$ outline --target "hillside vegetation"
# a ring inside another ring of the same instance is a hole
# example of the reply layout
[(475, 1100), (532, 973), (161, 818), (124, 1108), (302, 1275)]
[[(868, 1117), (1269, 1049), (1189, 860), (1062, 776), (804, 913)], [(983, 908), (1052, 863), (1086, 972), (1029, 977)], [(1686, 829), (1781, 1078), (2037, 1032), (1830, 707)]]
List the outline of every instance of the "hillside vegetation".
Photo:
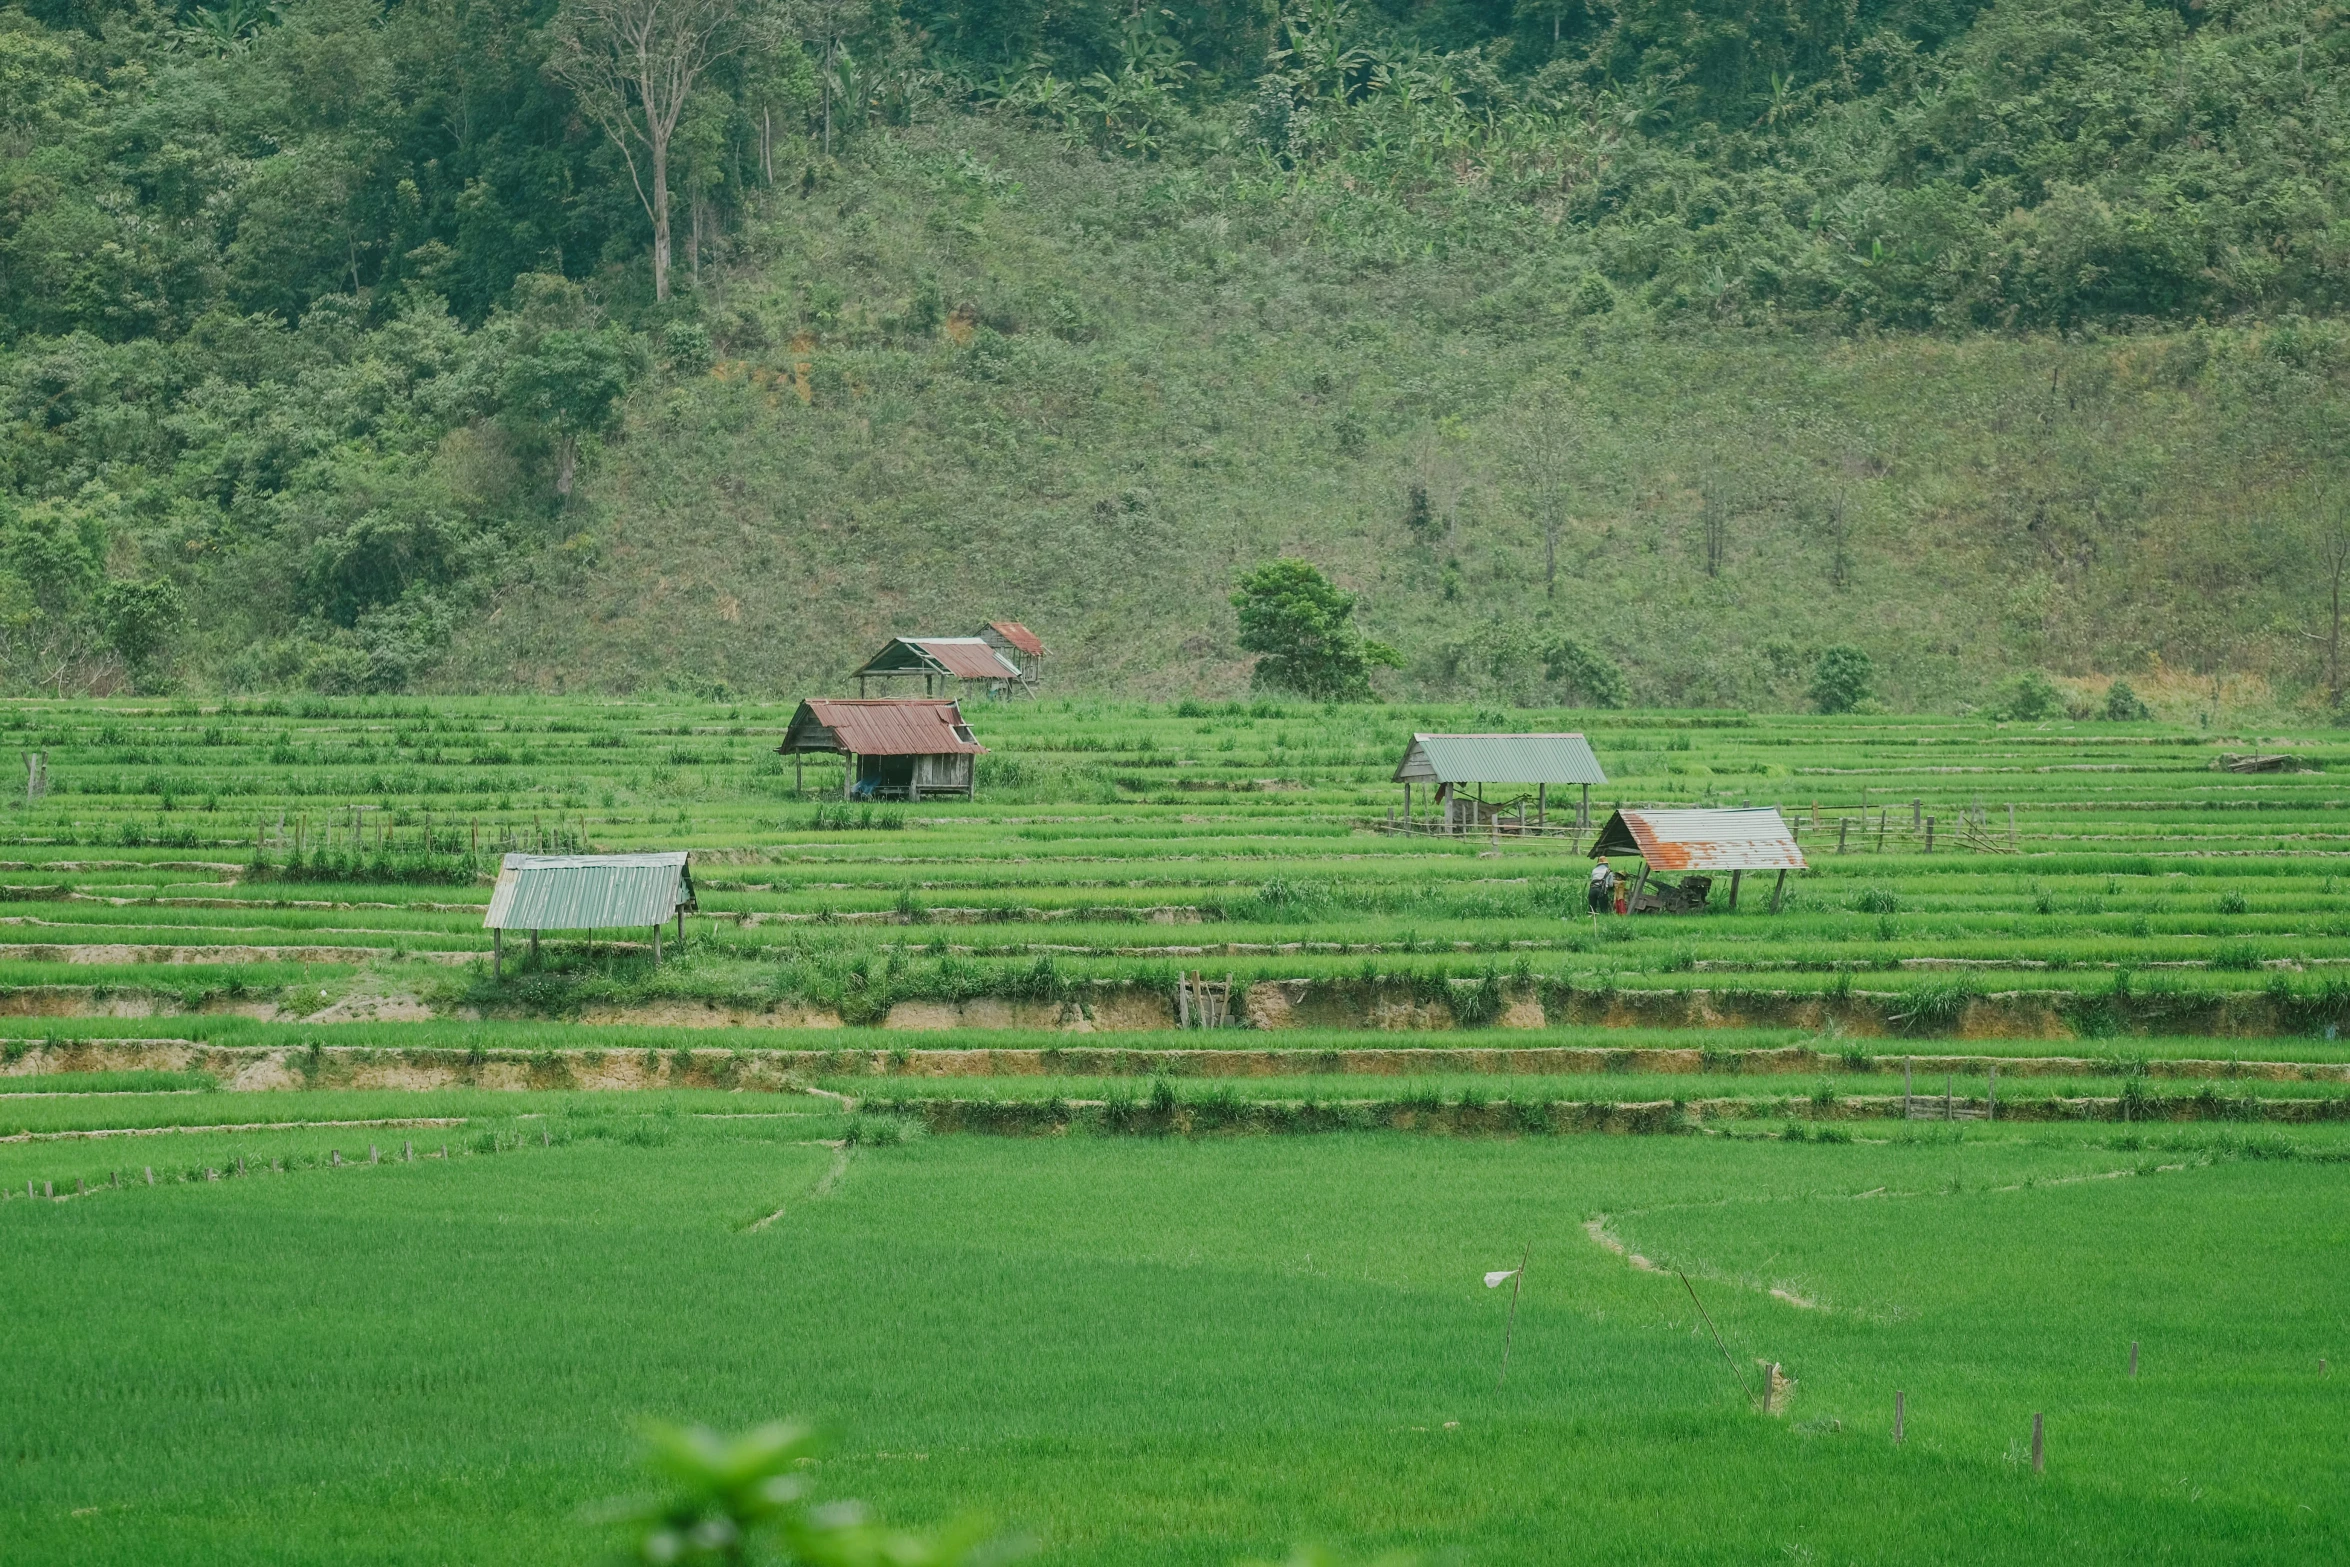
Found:
[(0, 615), (8, 679), (19, 688), (679, 689), (772, 696), (831, 686), (885, 634), (1017, 616), (1046, 635), (1061, 688), (1223, 695), (1247, 684), (1228, 595), (1239, 572), (1278, 553), (1307, 556), (1360, 596), (1364, 629), (1404, 655), (1378, 682), (1390, 695), (1525, 703), (1584, 699), (1568, 640), (1613, 658), (1637, 702), (1798, 707), (1824, 648), (1867, 649), (1892, 706), (1988, 704), (2020, 674), (2126, 675), (2181, 717), (2225, 700), (2339, 701), (2331, 592), (2343, 549), (2343, 26), (2315, 4), (2156, 6), (2083, 0), (1805, 10), (1310, 6), (1241, 21), (1219, 11), (795, 8), (759, 13), (694, 94), (674, 153), (675, 291), (653, 298), (645, 214), (615, 149), (544, 66), (551, 22), (521, 9), (304, 0), (270, 11), (40, 6), (0, 24), (8, 144), (0, 212), (0, 394), (8, 403)]

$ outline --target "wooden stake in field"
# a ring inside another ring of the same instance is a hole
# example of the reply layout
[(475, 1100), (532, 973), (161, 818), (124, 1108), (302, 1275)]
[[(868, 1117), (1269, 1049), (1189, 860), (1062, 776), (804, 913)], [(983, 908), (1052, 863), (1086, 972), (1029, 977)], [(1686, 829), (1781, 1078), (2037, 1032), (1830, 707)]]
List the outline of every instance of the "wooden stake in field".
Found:
[(2032, 1469), (2036, 1473), (2044, 1472), (2043, 1413), (2035, 1412), (2032, 1421), (2031, 1454)]
[(1506, 1280), (1511, 1283), (1512, 1291), (1505, 1335), (1505, 1345), (1496, 1387), (1498, 1392), (1505, 1380), (1514, 1334), (1514, 1318), (1524, 1271), (1530, 1256), (1530, 1241), (1525, 1248), (1519, 1268), (1515, 1270), (1498, 1270), (1485, 1273), (1484, 1282), (1489, 1289), (1497, 1287)]
[(2129, 1378), (2134, 1379), (2138, 1376), (2139, 1346), (2138, 1341), (2131, 1341), (2129, 1352)]
[(1897, 1389), (1895, 1397), (1895, 1402), (1892, 1439), (1895, 1445), (1899, 1445), (1904, 1441), (1905, 1431), (1905, 1393)]
[(1729, 1354), (1710, 1316), (1695, 1293), (1693, 1286), (1681, 1270), (1675, 1269), (1676, 1276), (1680, 1278), (1694, 1305), (1699, 1312), (1742, 1393), (1752, 1398), (1743, 1375), (1734, 1359)]

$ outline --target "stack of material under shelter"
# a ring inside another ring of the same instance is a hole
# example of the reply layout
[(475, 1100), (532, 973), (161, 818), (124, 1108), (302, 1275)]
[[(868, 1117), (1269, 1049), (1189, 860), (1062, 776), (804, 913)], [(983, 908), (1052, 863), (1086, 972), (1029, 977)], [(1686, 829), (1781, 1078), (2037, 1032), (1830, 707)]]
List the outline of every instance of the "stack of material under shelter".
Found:
[[(1581, 733), (1527, 734), (1420, 734), (1415, 734), (1392, 778), (1405, 786), (1404, 828), (1449, 833), (1490, 830), (1502, 833), (1546, 832), (1548, 792), (1553, 786), (1581, 788), (1574, 825), (1577, 830), (1590, 825), (1589, 789), (1608, 780), (1586, 738)], [(1416, 823), (1413, 785), (1433, 785), (1433, 817), (1423, 828)], [(1533, 786), (1534, 793), (1487, 801), (1484, 789), (1497, 785)]]
[(918, 801), (936, 797), (975, 798), (975, 757), (985, 751), (963, 719), (958, 702), (949, 699), (809, 699), (800, 704), (777, 751), (781, 755), (836, 754), (844, 757), (843, 799)]
[[(1728, 871), (1732, 877), (1728, 907), (1735, 911), (1741, 877), (1747, 871), (1777, 871), (1770, 912), (1779, 911), (1788, 872), (1808, 868), (1793, 834), (1775, 807), (1617, 810), (1602, 827), (1589, 852), (1592, 857), (1626, 855), (1639, 857), (1644, 865), (1628, 906), (1630, 912), (1689, 912), (1704, 907), (1709, 899), (1712, 874)], [(1689, 872), (1679, 884), (1647, 891), (1652, 875)]]
[(893, 637), (885, 647), (854, 672), (860, 697), (866, 694), (870, 680), (922, 679), (925, 697), (955, 691), (957, 682), (981, 687), (989, 696), (1006, 696), (1024, 681), (1024, 671), (985, 637), (903, 637)]
[(661, 926), (674, 917), (682, 940), (684, 914), (697, 908), (685, 850), (611, 855), (539, 855), (509, 852), (504, 858), (483, 925), (493, 931), (493, 973), (502, 976), (502, 933), (509, 928), (529, 932), (534, 958), (542, 931), (651, 930), (656, 962), (660, 957)]

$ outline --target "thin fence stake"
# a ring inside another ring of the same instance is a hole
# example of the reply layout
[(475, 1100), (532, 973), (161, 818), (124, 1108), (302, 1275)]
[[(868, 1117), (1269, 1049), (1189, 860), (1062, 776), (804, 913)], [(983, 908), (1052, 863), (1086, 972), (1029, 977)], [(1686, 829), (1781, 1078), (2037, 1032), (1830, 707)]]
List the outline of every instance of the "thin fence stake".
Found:
[(370, 1143), (369, 1162), (371, 1166), (381, 1162), (377, 1145)]
[(1748, 1392), (1743, 1374), (1727, 1350), (1710, 1316), (1695, 1293), (1693, 1286), (1681, 1270), (1675, 1269), (1676, 1273), (1705, 1322), (1719, 1350), (1743, 1393)]
[(53, 1183), (45, 1179), (42, 1184), (44, 1198), (54, 1199), (54, 1190)]
[(342, 1162), (339, 1153), (339, 1149), (330, 1149), (330, 1164), (335, 1167), (340, 1167)]
[(1996, 1109), (1996, 1093), (1997, 1065), (1994, 1061), (1990, 1066), (1986, 1104), (1986, 1121), (1994, 1120)]
[(145, 1184), (151, 1187), (155, 1184), (155, 1177), (151, 1166), (144, 1167)]
[(402, 1162), (414, 1162), (413, 1142), (404, 1140), (403, 1144), (402, 1157)]
[(1496, 1386), (1498, 1392), (1506, 1379), (1506, 1373), (1514, 1335), (1514, 1316), (1525, 1268), (1530, 1260), (1530, 1241), (1522, 1256), (1521, 1265), (1512, 1280), (1512, 1293), (1507, 1325), (1505, 1331), (1505, 1347)]
[(1895, 1397), (1895, 1403), (1893, 1429), (1893, 1441), (1897, 1446), (1904, 1441), (1905, 1431), (1905, 1393), (1897, 1389)]
[(2044, 1472), (2043, 1414), (2035, 1411), (2032, 1422), (2031, 1454), (2032, 1468), (2035, 1473)]
[(2138, 1375), (2139, 1345), (2138, 1341), (2132, 1341), (2130, 1345), (2129, 1358), (2129, 1376), (2134, 1379)]

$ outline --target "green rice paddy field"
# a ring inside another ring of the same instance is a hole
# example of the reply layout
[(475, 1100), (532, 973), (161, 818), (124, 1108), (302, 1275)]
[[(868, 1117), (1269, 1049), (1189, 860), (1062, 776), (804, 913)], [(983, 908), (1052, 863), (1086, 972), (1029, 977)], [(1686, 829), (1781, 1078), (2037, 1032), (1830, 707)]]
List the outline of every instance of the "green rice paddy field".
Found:
[[(621, 1542), (582, 1511), (638, 1486), (636, 1423), (817, 1417), (836, 1434), (817, 1484), (917, 1526), (981, 1510), (1050, 1562), (1238, 1563), (1325, 1544), (1346, 1561), (2320, 1561), (2350, 1552), (2350, 1272), (2350, 821), (2339, 737), (1947, 719), (1030, 703), (970, 709), (986, 754), (976, 803), (843, 807), (837, 767), (774, 757), (788, 706), (403, 698), (250, 704), (22, 702), (0, 715), (10, 749), (45, 755), (49, 790), (0, 810), (0, 1297), (10, 1304), (0, 1517), (10, 1559), (83, 1562), (592, 1562)], [(1581, 908), (1585, 837), (1389, 833), (1390, 771), (1413, 730), (1584, 729), (1614, 780), (1593, 803), (1776, 804), (1813, 862), (1773, 915), (1764, 886), (1690, 916), (1595, 920)], [(501, 849), (691, 848), (701, 908), (660, 966), (630, 932), (551, 940), (492, 975), (480, 915)], [(1173, 1031), (1176, 975), (1235, 979), (1240, 1027)], [(1530, 1255), (1506, 1379), (1496, 1386), (1509, 1300), (1478, 1277)], [(2298, 770), (2238, 775), (2214, 762), (2284, 752)], [(1794, 1390), (1758, 1409), (1759, 1362), (1777, 1362)]]

